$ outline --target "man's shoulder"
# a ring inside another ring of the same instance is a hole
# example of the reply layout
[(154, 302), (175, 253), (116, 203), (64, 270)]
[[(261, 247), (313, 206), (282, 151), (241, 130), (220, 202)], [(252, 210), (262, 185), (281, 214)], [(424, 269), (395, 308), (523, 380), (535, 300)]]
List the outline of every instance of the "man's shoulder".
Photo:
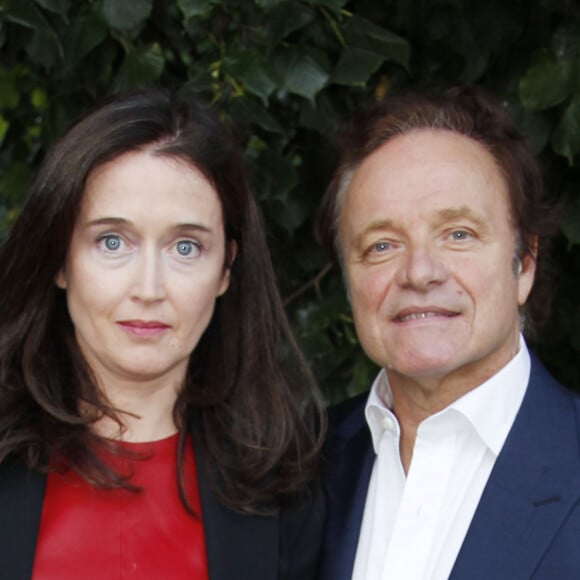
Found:
[(324, 448), (325, 454), (332, 453), (332, 450), (340, 449), (350, 441), (361, 436), (370, 440), (370, 433), (367, 426), (365, 418), (365, 408), (368, 397), (368, 391), (333, 405), (329, 406), (328, 413), (327, 433)]
[(372, 465), (373, 448), (371, 434), (365, 418), (365, 410), (368, 393), (363, 393), (330, 407), (328, 412), (329, 416), (327, 433), (321, 456), (321, 462), (323, 477), (327, 486), (329, 481), (333, 481), (332, 487), (343, 477), (357, 478), (368, 470), (368, 466)]
[(531, 362), (529, 385), (531, 389), (544, 391), (551, 398), (555, 398), (576, 406), (580, 404), (580, 394), (558, 381), (534, 353), (530, 352)]
[(561, 384), (540, 361), (533, 353), (530, 358), (532, 363), (528, 388), (520, 409), (518, 425), (540, 432), (542, 438), (548, 437), (550, 432), (557, 437), (561, 436), (570, 437), (574, 432), (576, 435), (577, 447), (580, 451), (580, 394)]
[(338, 428), (348, 422), (354, 420), (364, 420), (364, 413), (367, 400), (369, 395), (367, 391), (336, 404), (331, 405), (328, 410), (328, 414), (329, 428), (334, 429)]

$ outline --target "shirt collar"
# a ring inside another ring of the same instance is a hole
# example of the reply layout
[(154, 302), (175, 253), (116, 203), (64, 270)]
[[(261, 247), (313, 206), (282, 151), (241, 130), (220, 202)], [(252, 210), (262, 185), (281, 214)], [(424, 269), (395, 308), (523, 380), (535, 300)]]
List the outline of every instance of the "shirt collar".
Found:
[[(425, 420), (423, 423), (437, 420), (442, 415), (455, 412), (464, 417), (495, 456), (499, 454), (523, 400), (529, 380), (531, 360), (524, 338), (520, 335), (519, 349), (516, 355), (492, 377), (454, 402), (446, 408)], [(385, 431), (390, 431), (393, 436), (401, 436), (398, 422), (391, 410), (392, 404), (392, 393), (385, 370), (381, 369), (371, 388), (365, 409), (365, 417), (370, 430), (375, 452), (378, 452), (380, 441)]]
[(375, 453), (378, 453), (380, 442), (383, 434), (385, 430), (389, 430), (396, 436), (400, 436), (400, 430), (398, 422), (394, 414), (391, 410), (392, 404), (392, 394), (385, 369), (381, 369), (371, 388), (365, 409), (365, 417), (371, 433)]
[(497, 373), (481, 385), (468, 393), (449, 406), (466, 417), (483, 441), (496, 456), (501, 450), (521, 405), (529, 380), (531, 364), (529, 352), (524, 339), (520, 334), (520, 341), (518, 353)]

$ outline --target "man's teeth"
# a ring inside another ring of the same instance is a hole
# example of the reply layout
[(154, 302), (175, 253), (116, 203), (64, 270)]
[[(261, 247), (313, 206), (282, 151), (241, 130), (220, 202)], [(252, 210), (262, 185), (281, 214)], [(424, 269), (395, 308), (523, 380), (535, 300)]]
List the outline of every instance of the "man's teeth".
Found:
[(421, 312), (417, 313), (414, 313), (406, 315), (400, 318), (401, 321), (404, 321), (420, 319), (425, 319), (430, 317), (441, 316), (441, 313), (431, 312)]

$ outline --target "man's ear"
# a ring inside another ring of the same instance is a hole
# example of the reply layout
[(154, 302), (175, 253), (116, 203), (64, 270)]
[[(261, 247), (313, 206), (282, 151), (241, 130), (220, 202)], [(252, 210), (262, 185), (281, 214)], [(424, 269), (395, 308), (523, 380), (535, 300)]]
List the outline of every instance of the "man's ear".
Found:
[(536, 268), (536, 263), (538, 248), (538, 236), (532, 236), (529, 241), (528, 246), (529, 250), (520, 256), (517, 275), (518, 279), (518, 305), (523, 305), (526, 301), (532, 288), (534, 280)]
[(56, 286), (63, 290), (66, 289), (67, 285), (66, 277), (65, 272), (63, 267), (62, 269), (60, 269), (56, 276), (54, 281), (55, 281)]

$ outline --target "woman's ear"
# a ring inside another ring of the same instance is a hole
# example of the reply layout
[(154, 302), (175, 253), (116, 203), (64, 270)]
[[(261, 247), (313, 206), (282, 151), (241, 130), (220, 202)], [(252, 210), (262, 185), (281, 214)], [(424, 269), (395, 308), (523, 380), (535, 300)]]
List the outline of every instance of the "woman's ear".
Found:
[(57, 287), (64, 290), (67, 286), (66, 277), (65, 272), (63, 267), (57, 274), (55, 278), (55, 283)]
[(233, 240), (228, 243), (227, 250), (227, 263), (226, 265), (228, 270), (230, 270), (235, 260), (237, 253), (237, 244), (235, 240)]
[(229, 286), (230, 281), (231, 269), (236, 257), (237, 251), (237, 243), (233, 240), (227, 243), (225, 262), (221, 285), (218, 292), (218, 296), (223, 295), (227, 290)]

